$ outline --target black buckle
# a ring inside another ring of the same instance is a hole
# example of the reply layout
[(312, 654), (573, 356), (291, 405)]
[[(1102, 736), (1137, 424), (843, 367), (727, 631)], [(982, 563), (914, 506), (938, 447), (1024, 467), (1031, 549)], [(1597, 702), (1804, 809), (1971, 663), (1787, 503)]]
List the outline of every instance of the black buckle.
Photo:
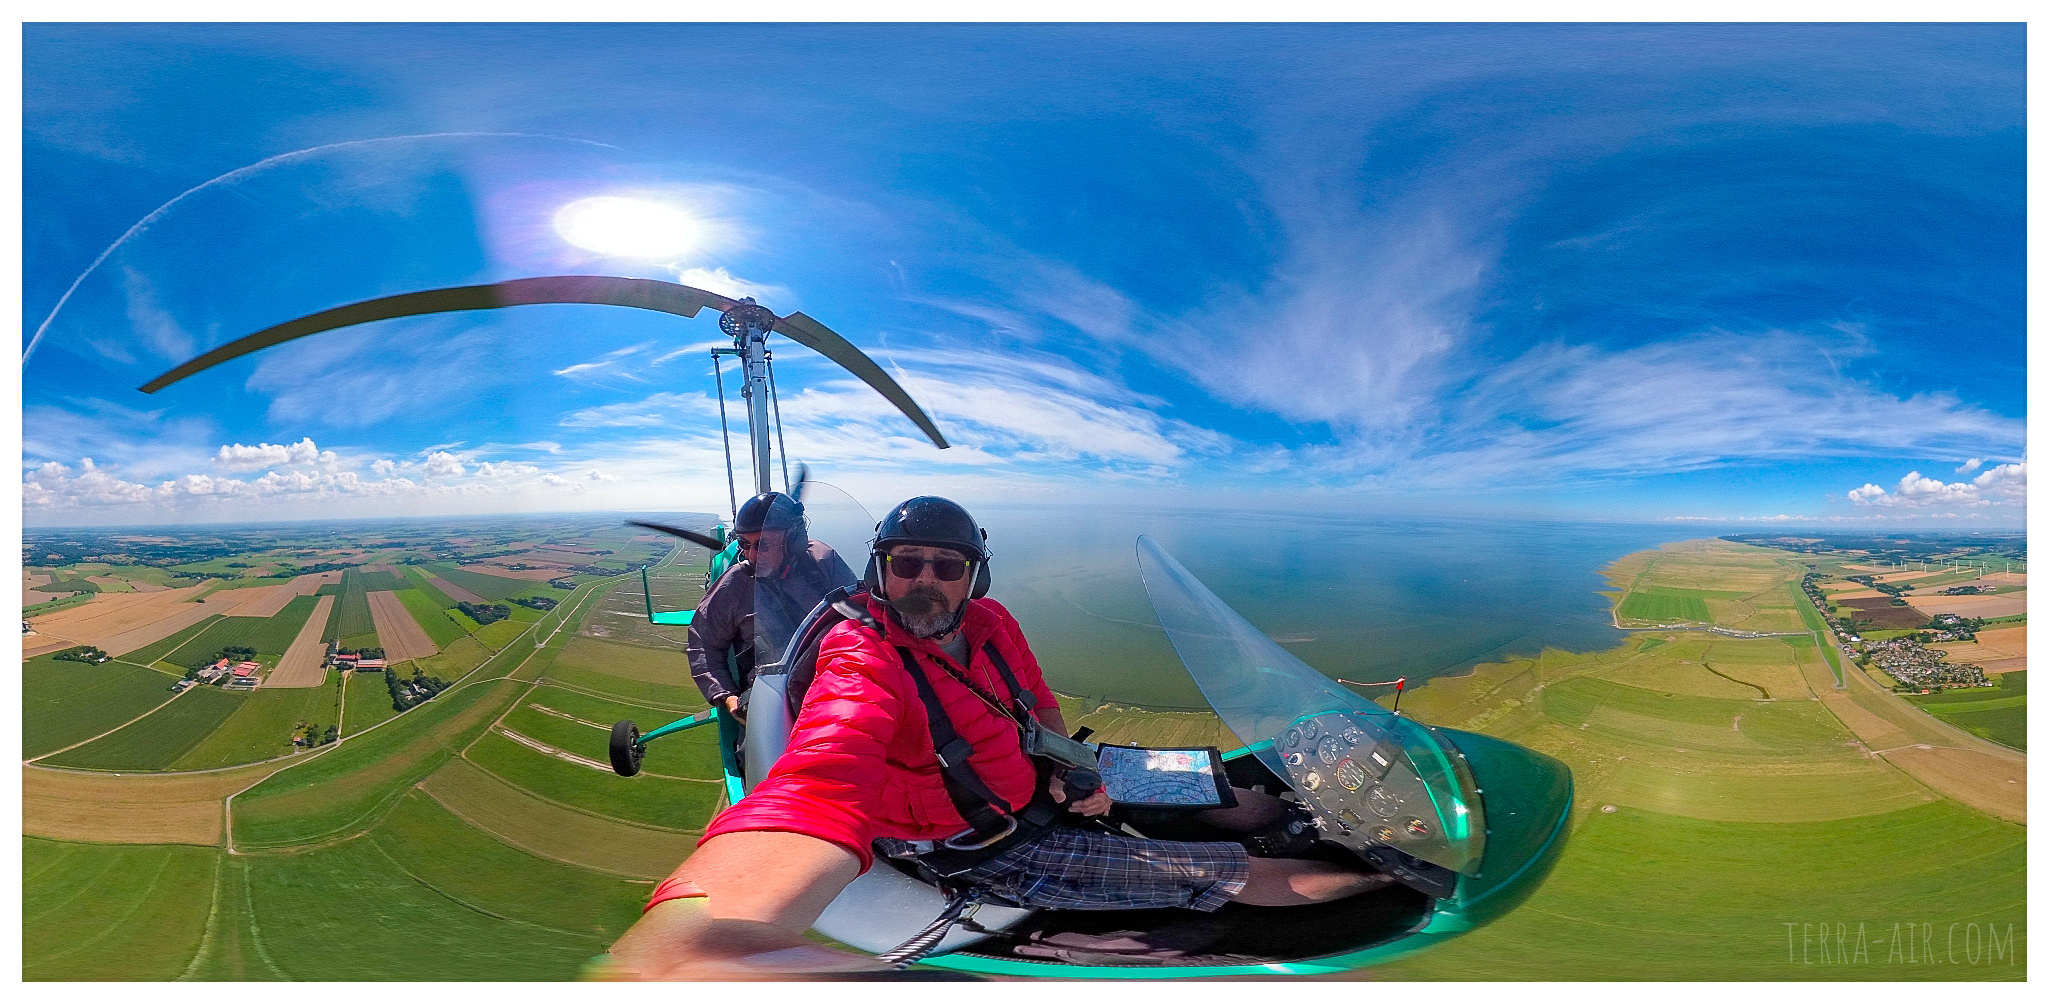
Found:
[(1001, 832), (975, 843), (963, 844), (955, 842), (964, 835), (975, 834), (971, 829), (969, 833), (957, 834), (941, 841), (940, 846), (955, 850), (977, 850), (987, 848), (1008, 837), (1017, 830), (1018, 822), (1014, 816), (1005, 815), (1006, 828)]

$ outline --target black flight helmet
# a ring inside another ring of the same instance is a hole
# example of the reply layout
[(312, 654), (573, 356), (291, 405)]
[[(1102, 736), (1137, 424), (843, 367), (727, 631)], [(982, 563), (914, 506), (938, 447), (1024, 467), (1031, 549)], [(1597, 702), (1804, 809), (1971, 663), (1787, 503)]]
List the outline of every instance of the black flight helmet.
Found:
[[(784, 560), (785, 565), (799, 553), (807, 551), (809, 544), (801, 503), (781, 492), (766, 492), (754, 496), (740, 506), (734, 521), (734, 535), (768, 532), (779, 532), (785, 535)], [(756, 569), (776, 572), (781, 569)]]
[(976, 566), (970, 599), (984, 597), (992, 583), (988, 564), (987, 535), (964, 508), (950, 500), (935, 496), (919, 496), (903, 502), (890, 511), (877, 526), (865, 577), (865, 586), (872, 595), (887, 596), (882, 587), (881, 558), (891, 547), (904, 544), (949, 548), (960, 552), (972, 560)]

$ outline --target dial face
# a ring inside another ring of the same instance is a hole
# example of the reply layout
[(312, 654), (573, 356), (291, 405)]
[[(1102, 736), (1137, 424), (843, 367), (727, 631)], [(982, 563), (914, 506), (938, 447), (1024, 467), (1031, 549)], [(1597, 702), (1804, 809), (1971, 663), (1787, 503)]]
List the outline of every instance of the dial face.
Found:
[(1382, 787), (1376, 787), (1371, 790), (1367, 798), (1368, 805), (1372, 811), (1384, 818), (1391, 818), (1399, 809), (1399, 801)]
[(1336, 736), (1325, 736), (1317, 748), (1317, 754), (1323, 763), (1332, 764), (1341, 758), (1346, 748)]
[(1301, 723), (1301, 729), (1304, 737), (1312, 740), (1318, 737), (1321, 733), (1321, 725), (1318, 719), (1312, 718)]
[(1391, 842), (1397, 838), (1397, 833), (1390, 827), (1382, 825), (1374, 828), (1371, 832), (1373, 838), (1382, 842)]
[(1364, 738), (1363, 733), (1356, 728), (1347, 726), (1344, 730), (1341, 736), (1342, 740), (1348, 745), (1354, 746), (1360, 743)]
[(1410, 818), (1405, 821), (1405, 828), (1408, 833), (1417, 836), (1427, 836), (1432, 831), (1430, 825), (1418, 818)]
[(1303, 777), (1303, 784), (1311, 791), (1319, 790), (1323, 783), (1323, 777), (1318, 773), (1314, 771), (1310, 771)]
[(1296, 728), (1290, 728), (1286, 734), (1285, 739), (1285, 743), (1287, 747), (1292, 747), (1300, 744), (1302, 736), (1300, 729)]
[(1348, 790), (1357, 791), (1366, 781), (1365, 771), (1353, 760), (1346, 758), (1337, 767), (1335, 774), (1339, 784)]

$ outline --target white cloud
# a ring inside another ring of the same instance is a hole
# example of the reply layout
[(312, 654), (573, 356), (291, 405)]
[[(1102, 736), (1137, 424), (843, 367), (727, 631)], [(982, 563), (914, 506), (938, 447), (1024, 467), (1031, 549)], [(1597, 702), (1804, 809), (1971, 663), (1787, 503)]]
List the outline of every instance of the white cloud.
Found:
[(1955, 473), (1962, 474), (1966, 474), (1974, 471), (1981, 467), (1983, 460), (1979, 458), (1974, 457), (1969, 459), (1963, 464), (1955, 469)]
[(1944, 482), (1925, 477), (1917, 471), (1908, 472), (1891, 491), (1870, 482), (1847, 493), (1848, 499), (1856, 505), (1920, 509), (1951, 509), (1996, 506), (2024, 506), (2026, 497), (2026, 460), (2015, 463), (1998, 464), (1968, 481)]
[(329, 468), (337, 467), (339, 460), (334, 452), (320, 450), (310, 437), (304, 437), (300, 442), (288, 445), (263, 443), (251, 446), (239, 444), (222, 445), (213, 458), (213, 466), (227, 472), (245, 472), (287, 465), (318, 465)]
[(424, 466), (426, 474), (431, 477), (461, 477), (466, 469), (456, 456), (446, 452), (436, 452), (427, 457)]

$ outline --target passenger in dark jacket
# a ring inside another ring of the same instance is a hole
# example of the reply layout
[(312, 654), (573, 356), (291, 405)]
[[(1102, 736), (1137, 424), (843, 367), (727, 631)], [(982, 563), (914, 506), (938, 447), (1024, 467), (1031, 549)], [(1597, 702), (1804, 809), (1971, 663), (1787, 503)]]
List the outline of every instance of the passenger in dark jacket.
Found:
[(731, 566), (707, 592), (689, 626), (687, 650), (694, 680), (709, 702), (743, 719), (743, 700), (757, 665), (773, 662), (806, 615), (834, 588), (853, 585), (856, 579), (844, 560), (826, 544), (808, 539), (800, 506), (784, 494), (769, 492), (750, 500), (738, 513), (735, 532), (745, 559)]

